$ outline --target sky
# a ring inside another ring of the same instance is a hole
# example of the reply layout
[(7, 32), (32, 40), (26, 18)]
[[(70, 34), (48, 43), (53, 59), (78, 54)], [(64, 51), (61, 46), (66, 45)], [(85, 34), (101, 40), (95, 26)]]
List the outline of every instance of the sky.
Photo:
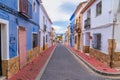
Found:
[(49, 16), (52, 21), (53, 25), (52, 23), (52, 27), (54, 27), (54, 28), (56, 32), (56, 33), (61, 34), (61, 33), (65, 33), (66, 30), (70, 23), (70, 21), (69, 20), (71, 16), (74, 12), (78, 4), (82, 1), (84, 0), (42, 0), (42, 3), (46, 10)]

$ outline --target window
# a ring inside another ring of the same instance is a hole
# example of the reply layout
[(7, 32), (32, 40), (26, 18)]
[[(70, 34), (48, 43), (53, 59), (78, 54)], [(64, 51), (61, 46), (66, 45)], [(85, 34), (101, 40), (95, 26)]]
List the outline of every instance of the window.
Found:
[(93, 34), (92, 45), (93, 48), (100, 50), (101, 48), (101, 34), (100, 33), (98, 34)]
[(19, 12), (27, 18), (32, 18), (32, 7), (31, 3), (27, 0), (19, 0)]
[(87, 12), (87, 18), (90, 18), (91, 16), (91, 12), (90, 8)]
[(43, 24), (45, 24), (45, 16), (43, 16)]
[(46, 36), (46, 43), (47, 41), (47, 34)]
[(36, 3), (34, 1), (33, 6), (34, 12), (36, 12)]
[(43, 31), (45, 32), (47, 29), (47, 27), (45, 23), (44, 26)]
[(118, 11), (119, 14), (120, 12), (120, 0), (119, 0)]
[(101, 1), (97, 4), (96, 9), (96, 16), (100, 15), (102, 12), (102, 1)]
[(77, 36), (75, 36), (75, 45), (77, 42)]
[(37, 47), (37, 34), (34, 34), (33, 32), (33, 48)]

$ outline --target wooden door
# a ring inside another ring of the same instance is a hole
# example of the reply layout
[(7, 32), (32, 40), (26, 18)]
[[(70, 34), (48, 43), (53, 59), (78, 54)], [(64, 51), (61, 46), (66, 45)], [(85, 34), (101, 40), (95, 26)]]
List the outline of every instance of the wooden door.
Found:
[(19, 41), (18, 39), (19, 43), (18, 41), (19, 45), (19, 50), (20, 64), (20, 69), (26, 65), (26, 59), (27, 61), (26, 52), (26, 33), (25, 28), (21, 27), (19, 27), (18, 33)]
[(45, 37), (43, 37), (43, 50), (45, 50)]

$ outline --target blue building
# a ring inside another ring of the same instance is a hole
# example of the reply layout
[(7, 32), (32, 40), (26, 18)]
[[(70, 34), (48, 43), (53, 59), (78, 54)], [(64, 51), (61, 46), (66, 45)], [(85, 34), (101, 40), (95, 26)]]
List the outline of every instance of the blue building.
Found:
[(74, 32), (75, 20), (75, 14), (72, 14), (71, 18), (70, 16), (70, 46), (73, 47), (74, 45)]
[(0, 51), (0, 76), (5, 76), (8, 78), (12, 76), (16, 73), (27, 64), (38, 54), (35, 53), (39, 53), (40, 50), (39, 49), (39, 29), (40, 28), (39, 23), (39, 11), (41, 0), (0, 0), (0, 48), (1, 46)]

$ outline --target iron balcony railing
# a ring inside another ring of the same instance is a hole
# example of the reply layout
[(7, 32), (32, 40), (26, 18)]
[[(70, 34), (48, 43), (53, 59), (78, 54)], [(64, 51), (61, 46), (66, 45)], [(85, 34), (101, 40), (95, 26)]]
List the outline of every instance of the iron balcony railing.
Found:
[(20, 2), (19, 1), (20, 11), (19, 12), (27, 18), (32, 18), (32, 4), (27, 0), (19, 0)]
[(92, 19), (88, 18), (84, 21), (84, 28), (86, 29), (90, 29), (91, 27), (91, 20)]

